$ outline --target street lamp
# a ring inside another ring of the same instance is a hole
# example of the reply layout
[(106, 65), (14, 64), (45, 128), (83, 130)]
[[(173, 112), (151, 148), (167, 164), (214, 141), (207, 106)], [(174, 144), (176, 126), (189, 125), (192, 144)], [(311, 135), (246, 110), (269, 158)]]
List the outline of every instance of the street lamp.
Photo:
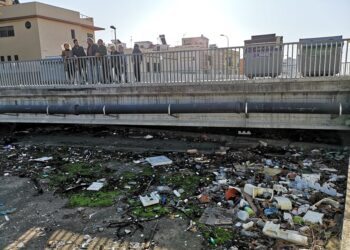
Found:
[(117, 46), (116, 32), (116, 27), (112, 25), (109, 27), (114, 30), (115, 46), (116, 44)]
[(227, 47), (229, 47), (229, 37), (228, 36), (224, 34), (220, 34), (220, 36), (226, 37), (227, 41)]

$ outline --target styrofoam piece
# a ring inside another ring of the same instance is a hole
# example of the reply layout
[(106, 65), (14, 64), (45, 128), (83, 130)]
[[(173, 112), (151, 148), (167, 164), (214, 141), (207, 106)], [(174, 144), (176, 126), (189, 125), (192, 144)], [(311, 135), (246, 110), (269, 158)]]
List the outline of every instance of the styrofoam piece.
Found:
[(274, 197), (274, 198), (277, 202), (277, 207), (282, 210), (292, 210), (292, 205), (291, 201), (287, 198), (282, 196), (277, 196), (279, 197)]
[(99, 191), (104, 185), (104, 183), (102, 182), (94, 182), (86, 189), (89, 191)]
[(167, 157), (165, 156), (154, 156), (156, 157), (151, 157), (144, 159), (149, 163), (150, 163), (152, 167), (165, 165), (169, 165), (173, 163), (173, 161)]
[(153, 192), (148, 196), (149, 195), (143, 196), (139, 195), (140, 201), (141, 201), (143, 206), (145, 207), (157, 204), (159, 203), (159, 200), (160, 198), (157, 192)]
[(254, 199), (261, 195), (262, 195), (267, 192), (267, 193), (271, 193), (271, 200), (273, 199), (274, 193), (273, 189), (258, 187), (255, 186), (251, 184), (245, 184), (244, 188), (244, 192), (252, 196)]
[(263, 234), (270, 237), (274, 238), (281, 239), (300, 245), (307, 246), (308, 244), (308, 239), (306, 236), (300, 235), (297, 231), (287, 230), (281, 230), (280, 228), (280, 224), (274, 224), (273, 222), (269, 221), (267, 221), (263, 229)]
[(304, 221), (313, 223), (317, 223), (322, 224), (322, 219), (324, 215), (324, 214), (312, 211), (308, 210), (310, 211), (307, 211), (303, 218)]

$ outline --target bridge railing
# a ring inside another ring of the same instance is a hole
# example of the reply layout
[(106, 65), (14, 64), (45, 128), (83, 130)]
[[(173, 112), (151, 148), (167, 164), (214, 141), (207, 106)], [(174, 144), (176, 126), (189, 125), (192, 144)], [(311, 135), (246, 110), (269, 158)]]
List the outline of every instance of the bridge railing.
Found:
[(199, 50), (198, 49), (174, 50), (170, 49), (166, 51), (144, 53), (140, 55), (134, 55), (130, 54), (99, 57), (62, 58), (26, 61), (6, 62), (0, 63), (0, 87), (13, 86), (50, 86), (84, 84), (160, 83), (222, 82), (253, 79), (267, 79), (278, 78), (289, 79), (323, 77), (335, 77), (350, 76), (349, 38), (338, 42), (305, 44), (299, 43), (288, 43), (280, 44), (268, 43), (245, 46)]

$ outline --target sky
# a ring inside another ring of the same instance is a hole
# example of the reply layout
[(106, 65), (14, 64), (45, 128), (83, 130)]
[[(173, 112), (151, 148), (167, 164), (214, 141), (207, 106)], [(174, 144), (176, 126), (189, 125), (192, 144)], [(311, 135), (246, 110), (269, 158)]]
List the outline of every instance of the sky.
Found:
[[(219, 34), (228, 36), (230, 46), (240, 46), (244, 44), (244, 40), (250, 39), (251, 35), (274, 33), (283, 37), (284, 42), (292, 42), (297, 41), (301, 38), (341, 35), (345, 38), (350, 38), (350, 0), (108, 0), (104, 1), (98, 0), (38, 0), (44, 3), (78, 11), (82, 14), (93, 17), (96, 26), (105, 28), (107, 30), (95, 32), (96, 38), (101, 38), (107, 42), (114, 38), (114, 33), (109, 27), (113, 24), (117, 29), (117, 38), (129, 46), (132, 42), (141, 41), (151, 41), (155, 43), (160, 43), (158, 38), (160, 34), (164, 34), (169, 45), (180, 45), (182, 37), (193, 37), (203, 35), (209, 38), (209, 43), (223, 47), (227, 45), (227, 39)], [(21, 3), (32, 1), (20, 0)]]

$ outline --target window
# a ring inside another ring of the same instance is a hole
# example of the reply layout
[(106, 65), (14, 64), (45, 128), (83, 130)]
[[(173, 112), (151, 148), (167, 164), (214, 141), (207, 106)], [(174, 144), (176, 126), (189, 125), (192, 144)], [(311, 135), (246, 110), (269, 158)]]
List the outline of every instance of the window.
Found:
[(74, 39), (76, 38), (75, 34), (75, 30), (73, 28), (71, 31), (71, 38)]
[(0, 56), (0, 61), (3, 62), (5, 61), (5, 57), (4, 56)]
[(94, 35), (90, 33), (87, 33), (87, 38), (92, 38), (93, 40), (94, 36)]
[(146, 65), (146, 71), (149, 72), (150, 72), (150, 62), (147, 62)]
[(14, 58), (15, 61), (18, 61), (19, 59), (18, 55), (15, 55)]
[(0, 27), (0, 37), (11, 37), (15, 36), (14, 29), (14, 27), (12, 26), (3, 26), (5, 27)]
[(12, 58), (9, 54), (9, 56), (7, 56), (7, 61), (10, 61), (8, 62), (12, 61)]

